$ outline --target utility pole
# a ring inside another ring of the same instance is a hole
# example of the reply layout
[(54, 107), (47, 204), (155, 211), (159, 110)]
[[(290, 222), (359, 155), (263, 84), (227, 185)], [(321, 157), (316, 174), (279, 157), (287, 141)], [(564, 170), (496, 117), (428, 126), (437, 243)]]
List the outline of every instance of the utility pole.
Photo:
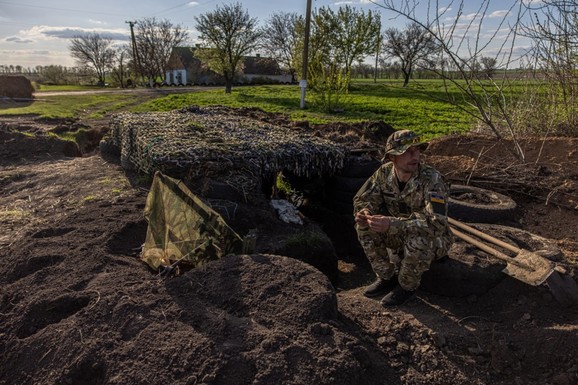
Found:
[(378, 62), (382, 38), (380, 30), (379, 33), (376, 44), (376, 54), (375, 58), (374, 77), (374, 83), (378, 82), (377, 81), (378, 73)]
[(301, 97), (300, 108), (303, 109), (305, 108), (305, 99), (307, 83), (308, 57), (309, 40), (311, 19), (311, 6), (312, 0), (307, 0), (306, 20), (305, 25), (304, 49), (303, 53), (302, 74), (302, 79), (300, 82), (301, 93)]
[(137, 49), (135, 36), (134, 33), (134, 25), (138, 22), (134, 21), (125, 21), (125, 23), (128, 23), (130, 27), (131, 32), (132, 50), (133, 56), (134, 78), (135, 85), (136, 85), (136, 81), (138, 74), (140, 71), (140, 62)]

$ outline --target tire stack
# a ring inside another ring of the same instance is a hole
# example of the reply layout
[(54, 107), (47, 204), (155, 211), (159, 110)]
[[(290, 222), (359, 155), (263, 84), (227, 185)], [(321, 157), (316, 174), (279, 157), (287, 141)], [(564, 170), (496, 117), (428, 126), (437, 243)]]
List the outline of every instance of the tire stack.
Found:
[(351, 156), (339, 175), (334, 176), (328, 179), (326, 183), (326, 198), (325, 203), (328, 212), (331, 217), (324, 221), (324, 228), (333, 240), (336, 249), (339, 255), (347, 255), (354, 256), (359, 255), (364, 256), (358, 241), (354, 228), (353, 209), (353, 198), (359, 189), (372, 174), (378, 169), (381, 164), (379, 161), (365, 156)]
[(355, 157), (350, 157), (348, 162), (339, 175), (334, 176), (329, 179), (327, 183), (327, 192), (328, 203), (335, 213), (347, 215), (351, 217), (353, 214), (353, 198), (357, 192), (366, 181), (379, 167), (381, 163), (374, 159), (357, 156)]

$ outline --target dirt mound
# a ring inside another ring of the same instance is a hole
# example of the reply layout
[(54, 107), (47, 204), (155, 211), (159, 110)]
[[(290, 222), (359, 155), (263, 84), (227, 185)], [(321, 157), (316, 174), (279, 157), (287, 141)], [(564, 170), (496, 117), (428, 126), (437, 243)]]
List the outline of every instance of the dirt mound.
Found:
[(22, 76), (14, 76), (0, 75), (0, 98), (4, 97), (8, 98), (21, 99), (31, 99), (33, 95), (34, 89), (30, 81), (26, 77)]
[[(225, 257), (175, 278), (162, 279), (137, 258), (147, 230), (143, 214), (147, 192), (136, 176), (122, 170), (118, 159), (99, 156), (67, 157), (58, 146), (47, 147), (29, 158), (26, 151), (46, 139), (40, 128), (34, 139), (16, 133), (18, 126), (12, 122), (2, 150), (0, 229), (0, 324), (0, 385), (8, 384), (241, 384), (544, 384), (567, 385), (578, 383), (578, 309), (560, 307), (545, 286), (532, 287), (503, 275), (488, 291), (463, 296), (464, 286), (455, 285), (453, 294), (421, 289), (414, 300), (399, 308), (385, 309), (362, 295), (363, 286), (373, 279), (364, 258), (336, 250), (339, 261), (339, 282), (334, 285), (319, 270), (294, 258), (263, 253)], [(573, 180), (576, 168), (563, 166), (574, 161), (572, 140), (558, 138), (552, 141), (528, 139), (528, 143), (551, 155), (546, 161), (501, 164), (502, 156), (486, 156), (483, 169), (479, 151), (489, 143), (467, 136), (442, 138), (431, 145), (427, 157), (453, 179), (496, 182), (491, 171), (509, 174), (503, 182), (510, 185), (517, 180), (528, 180), (527, 170), (542, 166), (551, 171), (547, 176), (551, 189)], [(519, 227), (548, 238), (562, 249), (561, 261), (569, 266), (575, 264), (578, 248), (575, 240), (578, 212), (561, 204), (527, 191), (523, 183), (517, 201), (521, 209)], [(275, 220), (270, 212), (259, 215), (246, 208), (247, 218), (237, 218), (235, 225), (250, 228), (252, 220)], [(25, 118), (20, 122), (24, 132), (41, 123)], [(454, 252), (472, 256), (475, 251), (460, 243)], [(497, 264), (485, 256), (477, 255), (493, 267)], [(324, 231), (338, 222), (321, 224)], [(577, 193), (569, 187), (565, 193), (573, 197)], [(332, 237), (347, 239), (349, 232)]]

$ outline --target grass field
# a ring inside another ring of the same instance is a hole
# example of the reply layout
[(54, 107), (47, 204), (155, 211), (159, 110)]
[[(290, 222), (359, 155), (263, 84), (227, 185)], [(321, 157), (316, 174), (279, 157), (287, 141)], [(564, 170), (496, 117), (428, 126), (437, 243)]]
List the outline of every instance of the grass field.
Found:
[(398, 129), (407, 128), (421, 133), (428, 137), (469, 130), (475, 122), (472, 117), (456, 106), (440, 100), (448, 97), (440, 82), (420, 83), (420, 87), (401, 87), (401, 82), (361, 82), (353, 84), (349, 93), (344, 98), (339, 113), (326, 113), (316, 106), (315, 99), (309, 90), (306, 96), (306, 109), (300, 109), (301, 92), (299, 86), (250, 86), (234, 87), (232, 94), (225, 94), (223, 88), (198, 88), (185, 93), (180, 92), (168, 94), (130, 90), (123, 92), (102, 93), (98, 90), (90, 94), (65, 93), (84, 89), (67, 87), (64, 94), (44, 96), (47, 92), (62, 91), (45, 86), (35, 94), (35, 100), (30, 102), (0, 104), (0, 116), (10, 114), (36, 114), (46, 117), (82, 117), (95, 118), (125, 110), (136, 112), (155, 111), (164, 111), (191, 106), (223, 105), (233, 107), (257, 107), (269, 112), (287, 113), (293, 120), (308, 120), (314, 123), (323, 123), (340, 121), (351, 122), (382, 120)]

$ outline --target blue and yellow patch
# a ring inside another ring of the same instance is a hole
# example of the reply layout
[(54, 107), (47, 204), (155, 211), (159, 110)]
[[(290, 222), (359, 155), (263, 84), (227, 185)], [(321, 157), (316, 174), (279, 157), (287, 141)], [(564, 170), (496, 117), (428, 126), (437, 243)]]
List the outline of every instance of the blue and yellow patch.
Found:
[(447, 215), (446, 210), (446, 198), (442, 194), (435, 192), (429, 192), (428, 194), (431, 205), (434, 212), (434, 213), (442, 215)]
[(434, 192), (431, 192), (430, 195), (430, 200), (432, 203), (436, 203), (445, 204), (445, 200), (444, 196)]

